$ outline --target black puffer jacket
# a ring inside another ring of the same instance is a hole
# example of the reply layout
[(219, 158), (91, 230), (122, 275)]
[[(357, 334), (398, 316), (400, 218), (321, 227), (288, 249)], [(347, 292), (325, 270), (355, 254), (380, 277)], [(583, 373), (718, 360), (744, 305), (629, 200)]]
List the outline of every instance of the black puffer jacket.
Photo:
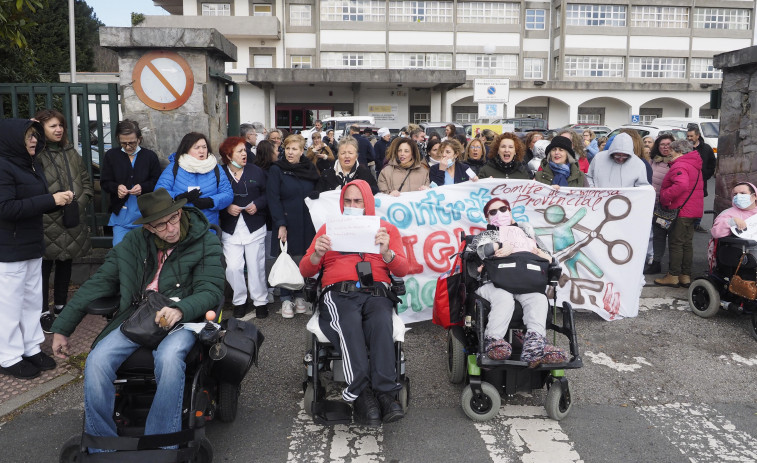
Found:
[[(44, 253), (43, 215), (56, 209), (55, 200), (49, 192), (42, 172), (35, 169), (33, 158), (27, 153), (24, 136), (29, 127), (34, 126), (40, 134), (45, 134), (41, 124), (25, 119), (0, 119), (0, 262), (18, 262), (42, 257)], [(36, 155), (44, 149), (44, 137), (36, 147)]]

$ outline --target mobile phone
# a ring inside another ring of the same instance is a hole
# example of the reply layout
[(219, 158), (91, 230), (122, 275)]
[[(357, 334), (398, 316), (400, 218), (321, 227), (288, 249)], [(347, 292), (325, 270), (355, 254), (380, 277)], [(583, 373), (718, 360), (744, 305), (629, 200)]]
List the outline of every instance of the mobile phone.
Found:
[(371, 263), (366, 261), (361, 261), (356, 264), (356, 269), (361, 288), (362, 287), (369, 287), (373, 286), (374, 282), (373, 278), (372, 271)]

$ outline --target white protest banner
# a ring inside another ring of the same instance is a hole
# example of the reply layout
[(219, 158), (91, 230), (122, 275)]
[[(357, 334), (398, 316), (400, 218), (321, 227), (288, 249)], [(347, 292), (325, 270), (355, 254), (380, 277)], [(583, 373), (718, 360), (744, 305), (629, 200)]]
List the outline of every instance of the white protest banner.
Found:
[[(477, 233), (487, 227), (482, 207), (494, 196), (509, 200), (515, 221), (527, 221), (534, 227), (538, 236), (560, 261), (564, 271), (558, 287), (558, 304), (568, 300), (574, 308), (594, 311), (607, 320), (636, 316), (643, 280), (643, 273), (655, 196), (653, 187), (610, 189), (573, 188), (563, 187), (557, 192), (548, 186), (532, 181), (496, 179), (482, 179), (477, 182), (468, 182), (415, 192), (403, 193), (399, 198), (381, 194), (376, 195), (376, 215), (396, 226), (403, 238), (403, 244), (409, 263), (409, 274), (404, 278), (407, 291), (398, 310), (404, 321), (410, 322), (430, 319), (436, 282), (439, 275), (452, 267), (450, 258), (458, 249), (461, 231), (467, 234)], [(316, 229), (333, 217), (339, 217), (339, 190), (322, 194), (318, 200), (306, 200)]]
[(380, 219), (376, 216), (343, 216), (333, 218), (326, 223), (326, 234), (331, 238), (331, 249), (338, 252), (349, 252), (378, 253), (380, 249), (379, 245), (375, 243), (375, 237), (380, 225)]
[(739, 230), (735, 225), (730, 227), (731, 230), (734, 236), (744, 239), (753, 240), (757, 240), (757, 215), (754, 215), (744, 220), (747, 226), (745, 230)]

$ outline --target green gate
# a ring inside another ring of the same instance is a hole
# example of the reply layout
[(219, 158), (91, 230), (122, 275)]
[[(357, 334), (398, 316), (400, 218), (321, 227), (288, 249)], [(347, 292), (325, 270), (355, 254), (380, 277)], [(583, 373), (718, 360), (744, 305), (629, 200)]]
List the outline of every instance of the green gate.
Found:
[(51, 108), (62, 112), (68, 122), (68, 138), (73, 141), (73, 131), (78, 127), (72, 116), (72, 95), (76, 95), (77, 104), (79, 145), (77, 149), (82, 156), (90, 177), (94, 184), (95, 196), (87, 211), (90, 219), (90, 229), (93, 246), (107, 248), (112, 246), (112, 236), (105, 236), (107, 232), (109, 195), (102, 193), (100, 187), (100, 163), (107, 149), (118, 144), (114, 129), (119, 120), (119, 97), (117, 84), (77, 83), (33, 83), (11, 84), (0, 83), (0, 118), (31, 118), (39, 110)]

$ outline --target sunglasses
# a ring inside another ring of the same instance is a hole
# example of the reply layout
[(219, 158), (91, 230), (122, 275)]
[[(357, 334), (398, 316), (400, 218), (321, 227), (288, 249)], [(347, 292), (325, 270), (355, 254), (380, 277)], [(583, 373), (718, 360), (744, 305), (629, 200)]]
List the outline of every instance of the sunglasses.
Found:
[(503, 206), (495, 210), (494, 208), (488, 210), (487, 215), (488, 213), (488, 216), (492, 217), (498, 213), (496, 212), (500, 212), (504, 213), (510, 210), (511, 209), (507, 206)]

